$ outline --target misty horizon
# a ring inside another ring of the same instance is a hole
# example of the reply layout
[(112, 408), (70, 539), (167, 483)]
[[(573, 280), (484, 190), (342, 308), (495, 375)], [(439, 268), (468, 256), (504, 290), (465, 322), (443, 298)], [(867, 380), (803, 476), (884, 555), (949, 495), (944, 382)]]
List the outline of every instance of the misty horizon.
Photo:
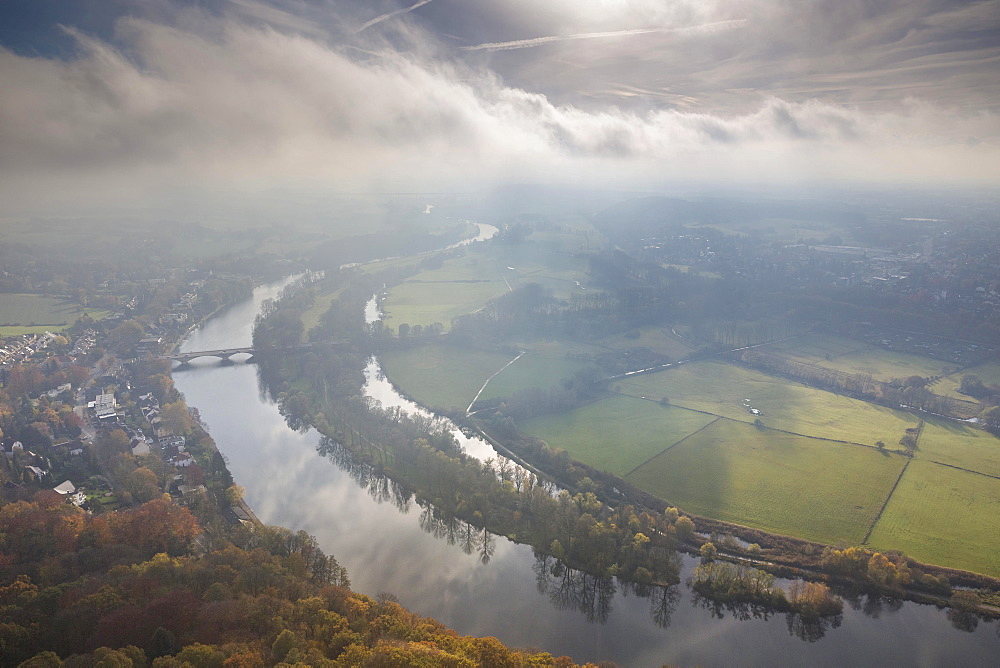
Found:
[(443, 0), (368, 3), (279, 1), (112, 3), (76, 2), (7, 3), (0, 11), (0, 76), (6, 82), (0, 107), (2, 216), (61, 215), (135, 208), (280, 206), (280, 198), (307, 199), (354, 192), (488, 192), (515, 183), (647, 192), (778, 188), (928, 187), (992, 189), (1000, 176), (997, 60), (1000, 54), (998, 3), (891, 3), (874, 10), (824, 3), (797, 10), (764, 3), (611, 2), (584, 8), (563, 1), (541, 8), (516, 0), (478, 8)]

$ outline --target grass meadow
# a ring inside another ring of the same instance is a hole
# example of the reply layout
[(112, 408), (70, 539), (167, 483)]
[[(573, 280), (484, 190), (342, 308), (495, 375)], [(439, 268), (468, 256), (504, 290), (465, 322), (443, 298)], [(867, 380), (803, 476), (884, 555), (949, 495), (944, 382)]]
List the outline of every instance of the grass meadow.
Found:
[(937, 382), (931, 385), (929, 389), (938, 394), (966, 401), (974, 400), (973, 398), (958, 392), (962, 376), (968, 374), (977, 375), (985, 385), (1000, 385), (1000, 361), (993, 360), (963, 370), (942, 378)]
[(908, 467), (869, 540), (870, 546), (880, 549), (899, 549), (920, 561), (978, 572), (1000, 578), (1000, 480), (920, 460), (914, 460)]
[[(665, 396), (676, 405), (752, 424), (758, 418), (768, 427), (813, 437), (840, 440), (871, 446), (880, 440), (892, 448), (909, 428), (917, 425), (918, 419), (909, 414), (820, 390), (744, 368), (718, 362), (703, 361), (672, 368), (659, 372), (617, 381), (615, 385), (623, 393), (634, 396), (645, 396), (655, 399)], [(760, 411), (760, 416), (749, 413), (747, 406)]]
[(491, 379), (481, 395), (481, 399), (486, 399), (509, 396), (518, 391), (534, 387), (545, 389), (559, 384), (590, 365), (585, 361), (563, 357), (527, 353), (515, 362), (501, 371)]
[(60, 331), (70, 326), (80, 317), (86, 313), (96, 320), (106, 317), (107, 311), (86, 308), (69, 299), (32, 294), (0, 294), (0, 333), (6, 336), (28, 333), (37, 333), (45, 331)]
[(622, 334), (602, 339), (597, 343), (613, 350), (626, 350), (632, 348), (643, 347), (672, 360), (685, 359), (695, 350), (681, 341), (672, 334), (669, 327), (643, 327), (633, 332), (630, 337)]
[(858, 373), (870, 373), (873, 379), (885, 382), (914, 375), (925, 377), (941, 376), (953, 372), (956, 368), (955, 364), (922, 356), (886, 350), (865, 343), (831, 335), (813, 333), (761, 348), (761, 350), (778, 354), (791, 360), (851, 374)]
[(552, 447), (566, 450), (572, 458), (594, 467), (622, 476), (677, 442), (713, 421), (714, 417), (672, 406), (662, 406), (656, 403), (622, 396), (616, 396), (584, 406), (568, 413), (534, 418), (519, 425), (521, 431), (543, 439)]
[(304, 333), (308, 334), (311, 329), (319, 324), (323, 315), (329, 310), (333, 301), (338, 298), (342, 290), (340, 289), (331, 289), (328, 284), (323, 284), (322, 292), (317, 293), (313, 306), (304, 312), (301, 317), (304, 328)]
[(499, 369), (509, 362), (514, 357), (495, 353), (468, 351), (432, 344), (399, 351), (390, 351), (379, 355), (379, 359), (384, 373), (401, 391), (424, 406), (452, 410), (460, 409), (464, 411), (487, 379)]
[(763, 429), (722, 418), (684, 440), (634, 471), (626, 479), (640, 488), (692, 513), (828, 543), (860, 543), (890, 492), (906, 460), (903, 456), (879, 452), (870, 448), (835, 443)]
[(445, 330), (449, 329), (453, 319), (461, 315), (479, 310), (491, 299), (502, 295), (508, 291), (507, 284), (494, 273), (493, 278), (437, 280), (423, 279), (412, 279), (392, 288), (388, 296), (382, 303), (385, 324), (397, 329), (401, 323), (426, 326), (441, 322)]
[(586, 245), (586, 237), (572, 233), (536, 232), (521, 243), (507, 244), (493, 242), (472, 246), (444, 262), (440, 268), (423, 271), (392, 288), (382, 305), (387, 325), (397, 328), (401, 323), (429, 325), (439, 321), (447, 331), (453, 318), (480, 310), (490, 300), (527, 283), (538, 283), (551, 292), (554, 297), (565, 299), (577, 292), (581, 292), (587, 279), (587, 261), (573, 254)]
[(944, 419), (927, 419), (920, 436), (915, 456), (920, 459), (938, 462), (992, 476), (1000, 477), (1000, 440), (988, 432), (963, 423)]
[[(518, 423), (519, 429), (565, 451), (575, 460), (620, 476), (640, 488), (691, 513), (836, 545), (859, 544), (871, 530), (869, 544), (876, 549), (899, 549), (923, 561), (1000, 576), (1000, 478), (1000, 439), (964, 423), (927, 418), (912, 459), (872, 447), (880, 440), (894, 450), (907, 429), (920, 423), (916, 416), (718, 361), (701, 361), (614, 382), (615, 395), (562, 414), (542, 416)], [(647, 327), (592, 343), (561, 341), (521, 341), (527, 354), (506, 368), (512, 356), (469, 351), (432, 344), (380, 355), (383, 370), (402, 391), (426, 406), (463, 411), (492, 374), (481, 398), (503, 397), (528, 387), (554, 387), (604, 351), (643, 347), (667, 358), (683, 359), (692, 351), (666, 327)], [(489, 300), (529, 282), (538, 282), (560, 299), (586, 289), (585, 265), (573, 255), (587, 240), (582, 235), (537, 232), (520, 244), (489, 243), (472, 247), (393, 288), (382, 304), (388, 326), (441, 323), (447, 328), (454, 317), (483, 308)], [(865, 372), (882, 381), (909, 376), (945, 376), (930, 389), (967, 400), (956, 392), (961, 375), (947, 362), (882, 349), (839, 336), (812, 334), (768, 346), (766, 350), (794, 360), (848, 373)], [(1000, 384), (1000, 363), (992, 362), (965, 371), (979, 374), (984, 382)]]

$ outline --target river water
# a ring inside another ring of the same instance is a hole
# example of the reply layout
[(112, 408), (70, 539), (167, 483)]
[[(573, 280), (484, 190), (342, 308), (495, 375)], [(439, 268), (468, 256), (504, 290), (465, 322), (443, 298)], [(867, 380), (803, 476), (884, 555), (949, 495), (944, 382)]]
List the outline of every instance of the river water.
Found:
[[(784, 615), (740, 620), (730, 612), (702, 604), (684, 584), (643, 598), (616, 585), (577, 575), (541, 577), (531, 549), (501, 537), (477, 535), (463, 542), (464, 527), (448, 526), (415, 503), (394, 501), (381, 484), (358, 484), (359, 476), (319, 452), (317, 432), (297, 433), (288, 428), (274, 404), (262, 397), (254, 365), (220, 365), (209, 357), (173, 374), (177, 386), (200, 412), (237, 481), (247, 489), (246, 500), (263, 521), (316, 535), (321, 545), (347, 568), (354, 589), (369, 595), (390, 591), (409, 609), (435, 618), (465, 635), (494, 635), (510, 646), (538, 648), (557, 656), (567, 654), (579, 662), (609, 660), (624, 666), (697, 665), (867, 665), (994, 666), (1000, 653), (998, 622), (980, 622), (972, 632), (955, 629), (943, 610), (913, 603), (891, 604), (863, 601), (857, 610), (847, 605), (838, 628), (827, 628), (824, 634), (790, 624)], [(250, 345), (251, 326), (262, 300), (279, 294), (282, 283), (257, 288), (252, 299), (229, 308), (192, 333), (180, 350), (206, 350)], [(695, 560), (685, 557), (684, 572), (688, 574)]]

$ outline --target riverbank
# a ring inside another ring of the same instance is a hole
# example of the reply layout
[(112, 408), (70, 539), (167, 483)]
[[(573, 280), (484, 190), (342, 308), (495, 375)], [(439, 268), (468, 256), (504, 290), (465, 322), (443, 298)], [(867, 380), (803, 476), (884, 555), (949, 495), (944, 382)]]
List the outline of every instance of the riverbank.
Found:
[[(555, 560), (540, 561), (529, 547), (460, 522), (364, 465), (324, 448), (316, 431), (292, 431), (274, 403), (258, 389), (258, 367), (239, 364), (223, 366), (205, 361), (176, 375), (179, 387), (209, 426), (235, 477), (247, 488), (246, 500), (262, 521), (312, 533), (350, 572), (354, 589), (372, 595), (390, 591), (408, 608), (436, 618), (467, 635), (494, 635), (511, 646), (535, 646), (582, 660), (610, 660), (622, 665), (723, 665), (737, 655), (748, 664), (840, 666), (857, 662), (860, 655), (869, 663), (943, 664), (939, 648), (948, 647), (948, 659), (970, 665), (1000, 649), (990, 622), (971, 634), (957, 630), (937, 607), (878, 602), (863, 596), (846, 606), (838, 626), (789, 628), (784, 615), (756, 618), (738, 609), (717, 608), (694, 594), (684, 583), (698, 562), (685, 554), (679, 557), (681, 584), (670, 587), (637, 586), (614, 578), (600, 578), (569, 569), (552, 570)], [(256, 311), (249, 304), (222, 315), (201, 338), (208, 349), (239, 344), (232, 335), (252, 323)], [(334, 380), (313, 362), (306, 366), (313, 376)]]

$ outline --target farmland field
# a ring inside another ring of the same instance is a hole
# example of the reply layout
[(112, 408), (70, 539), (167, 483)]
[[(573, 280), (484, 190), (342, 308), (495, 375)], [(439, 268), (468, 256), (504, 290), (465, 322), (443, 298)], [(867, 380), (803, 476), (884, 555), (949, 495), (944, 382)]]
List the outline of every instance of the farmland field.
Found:
[(809, 333), (804, 335), (762, 346), (761, 350), (773, 353), (799, 361), (811, 363), (818, 363), (826, 360), (827, 356), (833, 358), (857, 352), (866, 348), (867, 344), (847, 338), (825, 334)]
[(587, 362), (563, 357), (532, 354), (526, 354), (496, 375), (488, 384), (481, 395), (481, 399), (486, 399), (509, 396), (517, 391), (535, 387), (545, 389), (560, 384), (563, 380), (571, 378), (577, 372), (589, 366)]
[(440, 322), (447, 331), (455, 317), (481, 309), (490, 299), (500, 296), (509, 290), (500, 276), (494, 275), (493, 279), (460, 279), (436, 281), (421, 279), (407, 281), (393, 288), (382, 304), (385, 322), (396, 329), (402, 323), (425, 326)]
[(942, 419), (927, 419), (919, 439), (919, 446), (915, 454), (917, 458), (935, 461), (989, 475), (1000, 477), (1000, 440), (988, 432), (959, 422)]
[(603, 346), (617, 350), (622, 350), (639, 347), (645, 347), (657, 354), (662, 355), (673, 360), (684, 359), (693, 352), (693, 348), (687, 345), (671, 334), (669, 327), (644, 327), (634, 331), (632, 337), (622, 334), (601, 339), (598, 343)]
[(732, 365), (715, 362), (697, 362), (676, 367), (659, 372), (618, 381), (616, 385), (623, 394), (656, 398), (666, 396), (676, 405), (750, 423), (759, 418), (749, 412), (749, 407), (762, 412), (759, 417), (767, 427), (814, 437), (846, 441), (873, 446), (878, 439), (891, 446), (895, 445), (904, 434), (906, 428), (916, 426), (918, 420), (910, 414), (867, 403)]
[(906, 459), (899, 455), (881, 453), (874, 449), (830, 442), (763, 429), (729, 420), (721, 419), (684, 440), (628, 475), (626, 479), (637, 486), (689, 512), (827, 543), (860, 542), (889, 494)]
[(313, 306), (303, 313), (301, 317), (303, 324), (303, 328), (304, 334), (308, 334), (310, 330), (319, 324), (323, 315), (330, 307), (333, 301), (337, 299), (341, 293), (341, 289), (332, 289), (334, 290), (322, 292), (316, 296)]
[(35, 333), (46, 330), (59, 331), (71, 325), (80, 317), (86, 313), (96, 320), (107, 316), (107, 311), (86, 308), (75, 302), (67, 299), (33, 294), (0, 294), (0, 324), (4, 329), (4, 335), (11, 335), (25, 333)]
[(968, 368), (943, 378), (929, 387), (935, 393), (967, 401), (974, 401), (973, 398), (958, 392), (963, 375), (970, 374), (978, 376), (985, 385), (1000, 385), (1000, 361), (994, 360)]
[(762, 351), (774, 353), (794, 361), (810, 364), (850, 374), (859, 373), (869, 373), (875, 380), (884, 381), (916, 375), (924, 377), (942, 376), (956, 370), (956, 364), (922, 356), (886, 350), (868, 344), (837, 336), (821, 334), (808, 334), (804, 336), (762, 347)]
[(898, 549), (921, 561), (974, 571), (1000, 578), (1000, 480), (915, 459), (909, 466), (872, 534), (868, 544), (879, 549)]
[(573, 252), (586, 245), (586, 237), (577, 234), (536, 232), (519, 244), (487, 243), (468, 248), (455, 257), (446, 260), (441, 267), (423, 271), (392, 288), (383, 305), (386, 323), (396, 329), (400, 323), (428, 325), (439, 321), (447, 330), (453, 318), (479, 310), (490, 300), (527, 283), (539, 283), (557, 298), (565, 298), (583, 290), (582, 285), (587, 279), (585, 260), (574, 256)]
[(465, 410), (488, 377), (512, 360), (514, 356), (468, 351), (432, 344), (401, 351), (392, 351), (381, 354), (379, 359), (384, 372), (401, 391), (424, 406), (452, 410)]
[(650, 458), (714, 420), (712, 416), (638, 399), (617, 396), (587, 405), (565, 414), (537, 417), (519, 425), (520, 430), (545, 440), (550, 446), (566, 450), (572, 458), (600, 469), (620, 475), (624, 475)]

